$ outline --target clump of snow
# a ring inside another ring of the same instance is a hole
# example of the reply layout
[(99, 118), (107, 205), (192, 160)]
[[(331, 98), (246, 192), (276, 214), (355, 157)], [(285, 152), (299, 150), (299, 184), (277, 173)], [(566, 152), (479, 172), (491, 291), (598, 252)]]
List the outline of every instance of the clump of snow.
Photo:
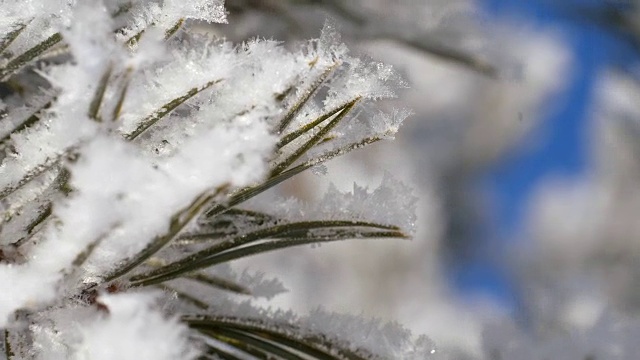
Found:
[[(62, 207), (53, 210), (62, 223), (62, 238), (96, 238), (96, 234), (113, 232), (97, 250), (96, 256), (91, 259), (87, 268), (91, 274), (98, 275), (108, 270), (111, 266), (143, 249), (150, 240), (168, 230), (169, 220), (176, 211), (187, 207), (198, 195), (225, 185), (242, 186), (258, 180), (263, 174), (265, 153), (270, 150), (270, 138), (265, 127), (257, 125), (243, 129), (215, 129), (192, 138), (190, 142), (183, 145), (178, 154), (161, 162), (155, 162), (122, 140), (110, 138), (97, 138), (81, 150), (83, 156), (71, 167), (72, 175), (71, 184), (79, 193)], [(85, 215), (80, 218), (77, 213)]]
[(198, 20), (214, 23), (226, 23), (226, 13), (223, 6), (224, 0), (195, 0), (191, 1), (171, 0), (165, 0), (163, 3), (163, 10), (166, 14), (167, 24), (173, 25), (172, 20), (174, 22), (182, 18)]
[(117, 359), (128, 360), (151, 359), (166, 360), (183, 359), (187, 360), (193, 359), (198, 355), (187, 339), (187, 328), (174, 319), (168, 319), (158, 309), (154, 309), (154, 295), (150, 294), (130, 293), (129, 294), (105, 295), (99, 297), (98, 301), (106, 307), (107, 313), (86, 324), (79, 325), (81, 340), (74, 350), (72, 359), (83, 360), (108, 360)]

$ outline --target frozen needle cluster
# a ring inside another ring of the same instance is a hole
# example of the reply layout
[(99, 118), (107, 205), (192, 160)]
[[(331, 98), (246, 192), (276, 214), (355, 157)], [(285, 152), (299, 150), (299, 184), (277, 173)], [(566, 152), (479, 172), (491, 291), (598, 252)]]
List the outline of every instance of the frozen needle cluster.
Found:
[(424, 338), (414, 345), (403, 329), (369, 322), (326, 314), (300, 317), (255, 308), (243, 296), (271, 297), (284, 289), (280, 283), (261, 274), (236, 273), (226, 264), (232, 260), (285, 247), (356, 238), (407, 238), (412, 231), (414, 199), (401, 184), (389, 177), (373, 194), (357, 186), (351, 195), (332, 190), (316, 207), (258, 195), (308, 169), (351, 150), (392, 137), (408, 112), (380, 113), (370, 107), (375, 100), (393, 97), (395, 89), (404, 85), (388, 65), (351, 57), (330, 22), (318, 38), (289, 51), (276, 41), (257, 40), (237, 45), (188, 29), (193, 22), (226, 22), (222, 0), (111, 0), (0, 0), (0, 305), (1, 353), (8, 359), (283, 359), (359, 359), (392, 358), (423, 359), (434, 351)]

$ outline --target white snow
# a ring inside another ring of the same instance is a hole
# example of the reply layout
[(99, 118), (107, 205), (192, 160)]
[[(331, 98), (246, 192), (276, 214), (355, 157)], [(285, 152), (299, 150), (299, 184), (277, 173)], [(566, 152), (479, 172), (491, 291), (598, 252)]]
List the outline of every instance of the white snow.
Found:
[(98, 301), (108, 308), (108, 313), (98, 317), (89, 323), (80, 326), (81, 341), (76, 346), (72, 359), (77, 360), (110, 360), (114, 359), (131, 360), (150, 359), (165, 360), (183, 359), (187, 360), (196, 358), (197, 353), (188, 342), (186, 334), (187, 328), (174, 319), (166, 318), (157, 307), (154, 309), (154, 295), (150, 294), (130, 293), (128, 294), (106, 295), (99, 297)]

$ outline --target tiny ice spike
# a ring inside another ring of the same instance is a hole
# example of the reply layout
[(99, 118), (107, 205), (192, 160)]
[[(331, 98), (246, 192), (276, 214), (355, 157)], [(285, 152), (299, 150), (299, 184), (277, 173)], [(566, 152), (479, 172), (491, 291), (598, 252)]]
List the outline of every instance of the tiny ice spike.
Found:
[[(352, 195), (333, 190), (316, 206), (294, 204), (294, 200), (275, 199), (266, 207), (261, 193), (288, 179), (341, 154), (393, 136), (409, 112), (401, 109), (387, 115), (371, 108), (375, 100), (394, 97), (394, 90), (405, 85), (389, 66), (351, 57), (330, 21), (318, 39), (309, 41), (293, 52), (275, 41), (257, 40), (237, 45), (189, 29), (193, 21), (226, 23), (223, 0), (178, 1), (174, 0), (1, 0), (0, 15), (0, 207), (0, 313), (1, 359), (125, 359), (310, 358), (327, 359), (428, 358), (435, 350), (423, 337), (414, 345), (407, 330), (362, 319), (319, 312), (307, 317), (253, 307), (250, 298), (273, 296), (285, 290), (283, 284), (260, 273), (234, 272), (228, 261), (286, 247), (347, 239), (406, 238), (413, 232), (415, 200), (405, 186), (387, 176), (380, 188), (372, 193), (356, 186)], [(336, 332), (341, 328), (363, 329), (363, 334)]]

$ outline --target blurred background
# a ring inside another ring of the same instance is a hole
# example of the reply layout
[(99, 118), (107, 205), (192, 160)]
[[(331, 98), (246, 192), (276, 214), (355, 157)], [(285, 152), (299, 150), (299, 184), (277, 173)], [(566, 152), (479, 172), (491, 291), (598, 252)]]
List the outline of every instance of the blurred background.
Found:
[(393, 65), (411, 85), (398, 93), (400, 99), (381, 105), (387, 109), (407, 107), (415, 111), (393, 142), (378, 143), (328, 163), (328, 175), (307, 174), (283, 185), (282, 192), (311, 201), (320, 197), (331, 181), (343, 190), (351, 190), (354, 182), (375, 189), (386, 172), (413, 186), (419, 199), (417, 231), (412, 242), (349, 242), (316, 248), (293, 249), (245, 260), (239, 265), (277, 275), (291, 291), (272, 300), (269, 305), (305, 312), (316, 307), (397, 321), (433, 339), (446, 359), (638, 359), (640, 328), (640, 220), (640, 82), (640, 10), (633, 0), (226, 0), (230, 24), (214, 27), (214, 31), (236, 42), (258, 36), (292, 42), (317, 37), (327, 16), (336, 20), (352, 53), (363, 54)]

